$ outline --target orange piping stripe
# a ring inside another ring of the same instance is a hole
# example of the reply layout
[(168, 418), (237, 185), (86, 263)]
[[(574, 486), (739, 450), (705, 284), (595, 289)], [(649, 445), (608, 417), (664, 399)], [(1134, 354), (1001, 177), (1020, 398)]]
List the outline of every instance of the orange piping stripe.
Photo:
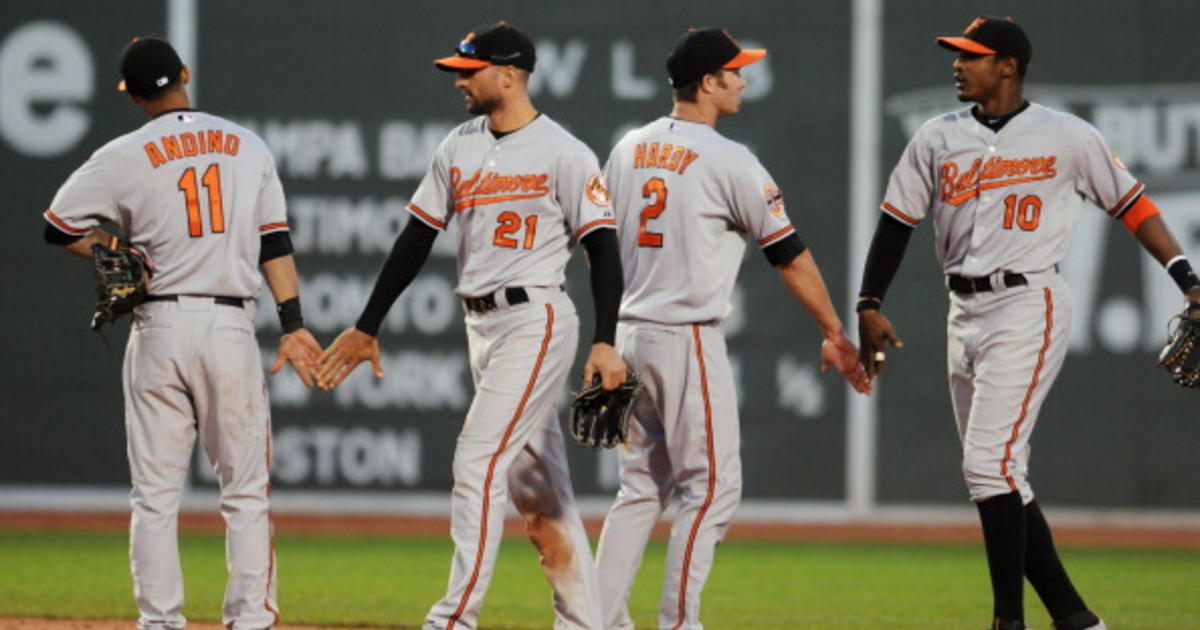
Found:
[(490, 460), (483, 488), (483, 503), (479, 543), (473, 572), (465, 591), (455, 612), (450, 618), (445, 630), (452, 630), (464, 611), (478, 578), (485, 549), (488, 529), (488, 513), (490, 505), (490, 489), (497, 461), (505, 449), (513, 431), (535, 386), (542, 364), (552, 337), (554, 314), (553, 306), (546, 303), (547, 319), (546, 328), (540, 351), (526, 388), (513, 416), (506, 429), (498, 448)]
[(616, 224), (615, 220), (611, 219), (599, 219), (586, 224), (575, 233), (574, 238), (578, 239), (584, 234), (594, 227), (600, 225), (611, 225), (615, 226)]
[(284, 222), (277, 222), (279, 223), (274, 223), (262, 225), (259, 229), (263, 232), (276, 229), (288, 227), (288, 223)]
[(789, 225), (784, 228), (758, 241), (758, 245), (762, 246), (766, 245), (780, 237), (795, 230), (794, 227)]
[(1144, 184), (1139, 182), (1133, 187), (1123, 196), (1116, 206), (1107, 212), (1111, 215), (1116, 215), (1126, 203), (1130, 200), (1132, 196), (1139, 192), (1144, 188)]
[(413, 213), (417, 215), (430, 224), (439, 229), (445, 229), (447, 225), (446, 223), (438, 220), (431, 215), (427, 213), (414, 204), (409, 202), (406, 207)]
[(1053, 323), (1053, 306), (1051, 290), (1047, 286), (1044, 290), (1046, 307), (1044, 339), (1043, 344), (1039, 352), (1037, 363), (1029, 386), (1022, 404), (1020, 415), (1005, 446), (1005, 455), (1001, 465), (1001, 473), (1005, 478), (1010, 488), (1014, 491), (1019, 490), (1013, 478), (1008, 474), (1007, 463), (1011, 456), (1012, 445), (1018, 437), (1019, 431), (1027, 415), (1030, 402), (1034, 391), (1040, 380), (1040, 372), (1044, 364), (1045, 356), (1051, 341), (1051, 331)]
[(977, 186), (976, 188), (947, 199), (946, 201), (951, 204), (957, 206), (969, 199), (978, 195), (985, 190), (1004, 187), (1008, 186), (1053, 178), (1057, 176), (1057, 172), (1051, 174), (983, 183)]
[(60, 229), (73, 235), (84, 234), (88, 232), (87, 228), (78, 229), (70, 226), (59, 218), (52, 212), (50, 210), (46, 210), (43, 215), (53, 223)]
[(912, 225), (919, 223), (919, 220), (912, 217), (899, 210), (886, 202), (881, 202), (881, 208), (901, 220)]
[(706, 497), (698, 512), (690, 532), (681, 569), (681, 581), (679, 595), (678, 620), (671, 630), (678, 630), (685, 621), (686, 596), (691, 558), (696, 537), (702, 520), (713, 501), (716, 481), (716, 466), (712, 422), (712, 411), (708, 388), (707, 377), (699, 326), (693, 323), (693, 333), (700, 372), (701, 389), (704, 402), (708, 474)]
[(460, 212), (468, 208), (476, 206), (515, 200), (536, 198), (546, 196), (549, 192), (544, 191), (534, 193), (511, 195), (506, 195), (482, 198), (478, 197), (471, 197), (457, 201), (454, 207), (456, 212)]

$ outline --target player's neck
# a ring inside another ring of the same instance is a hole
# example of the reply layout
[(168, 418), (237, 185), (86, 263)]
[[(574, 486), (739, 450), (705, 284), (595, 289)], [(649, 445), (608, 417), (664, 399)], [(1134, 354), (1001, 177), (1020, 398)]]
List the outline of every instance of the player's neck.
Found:
[(977, 101), (980, 114), (990, 118), (999, 118), (1010, 114), (1022, 108), (1026, 102), (1019, 86), (1014, 89), (1008, 90), (998, 90), (996, 94), (985, 100)]
[(493, 131), (501, 133), (508, 133), (519, 129), (530, 123), (538, 116), (538, 112), (526, 94), (519, 97), (508, 99), (488, 114), (488, 126)]
[(672, 110), (670, 116), (677, 119), (704, 124), (709, 126), (715, 128), (719, 115), (715, 107), (707, 106), (698, 102), (694, 102), (676, 101)]
[(139, 104), (142, 108), (149, 118), (154, 118), (166, 111), (191, 108), (190, 101), (186, 92), (187, 91), (179, 90), (166, 95), (161, 99), (155, 101), (149, 102), (144, 101)]

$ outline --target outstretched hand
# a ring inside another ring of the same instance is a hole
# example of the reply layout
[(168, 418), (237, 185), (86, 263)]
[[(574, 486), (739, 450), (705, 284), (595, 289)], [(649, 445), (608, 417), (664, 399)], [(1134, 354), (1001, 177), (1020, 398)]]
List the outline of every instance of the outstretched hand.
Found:
[(871, 381), (859, 359), (859, 351), (851, 341), (843, 333), (839, 333), (835, 336), (827, 337), (821, 344), (821, 366), (822, 372), (827, 372), (831, 367), (835, 368), (856, 391), (863, 394), (870, 394), (872, 390)]
[(321, 354), (321, 348), (312, 335), (307, 329), (301, 328), (282, 336), (277, 351), (277, 358), (270, 370), (271, 375), (279, 373), (285, 362), (290, 364), (295, 372), (301, 379), (307, 387), (312, 388), (316, 383), (317, 371)]
[(318, 385), (327, 392), (337, 386), (362, 362), (369, 360), (376, 379), (382, 379), (384, 375), (381, 364), (378, 339), (351, 326), (341, 333), (320, 357), (320, 365), (318, 375)]
[(895, 349), (902, 349), (904, 346), (889, 319), (878, 310), (864, 310), (859, 313), (860, 356), (868, 377), (872, 379), (883, 376), (886, 357), (885, 347), (889, 342)]

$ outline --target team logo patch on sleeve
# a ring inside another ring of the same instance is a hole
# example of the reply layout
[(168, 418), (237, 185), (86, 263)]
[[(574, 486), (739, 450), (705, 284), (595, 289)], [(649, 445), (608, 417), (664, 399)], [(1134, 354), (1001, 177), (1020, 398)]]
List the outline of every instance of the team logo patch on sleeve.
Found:
[(784, 198), (780, 189), (773, 186), (766, 186), (764, 189), (764, 195), (767, 208), (770, 214), (776, 217), (780, 217), (784, 216), (785, 212)]
[(610, 196), (601, 179), (598, 174), (592, 174), (589, 178), (586, 184), (585, 189), (586, 195), (593, 204), (600, 206), (608, 206), (610, 203)]

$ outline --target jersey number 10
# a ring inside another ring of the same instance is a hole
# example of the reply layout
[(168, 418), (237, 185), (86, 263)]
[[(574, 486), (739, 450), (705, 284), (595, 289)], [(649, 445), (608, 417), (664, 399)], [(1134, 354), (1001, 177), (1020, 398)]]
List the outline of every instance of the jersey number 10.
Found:
[[(191, 237), (203, 237), (203, 228), (201, 220), (199, 192), (195, 167), (188, 167), (178, 181), (178, 189), (184, 193), (188, 224), (188, 232)], [(213, 163), (205, 170), (200, 182), (207, 191), (210, 219), (211, 233), (221, 233), (225, 231), (220, 180), (219, 164)]]
[(1043, 203), (1037, 195), (1030, 195), (1020, 198), (1015, 194), (1011, 194), (1004, 199), (1005, 205), (1005, 211), (1003, 227), (1007, 230), (1013, 229), (1015, 223), (1021, 230), (1028, 231), (1036, 230), (1040, 223), (1040, 215)]

